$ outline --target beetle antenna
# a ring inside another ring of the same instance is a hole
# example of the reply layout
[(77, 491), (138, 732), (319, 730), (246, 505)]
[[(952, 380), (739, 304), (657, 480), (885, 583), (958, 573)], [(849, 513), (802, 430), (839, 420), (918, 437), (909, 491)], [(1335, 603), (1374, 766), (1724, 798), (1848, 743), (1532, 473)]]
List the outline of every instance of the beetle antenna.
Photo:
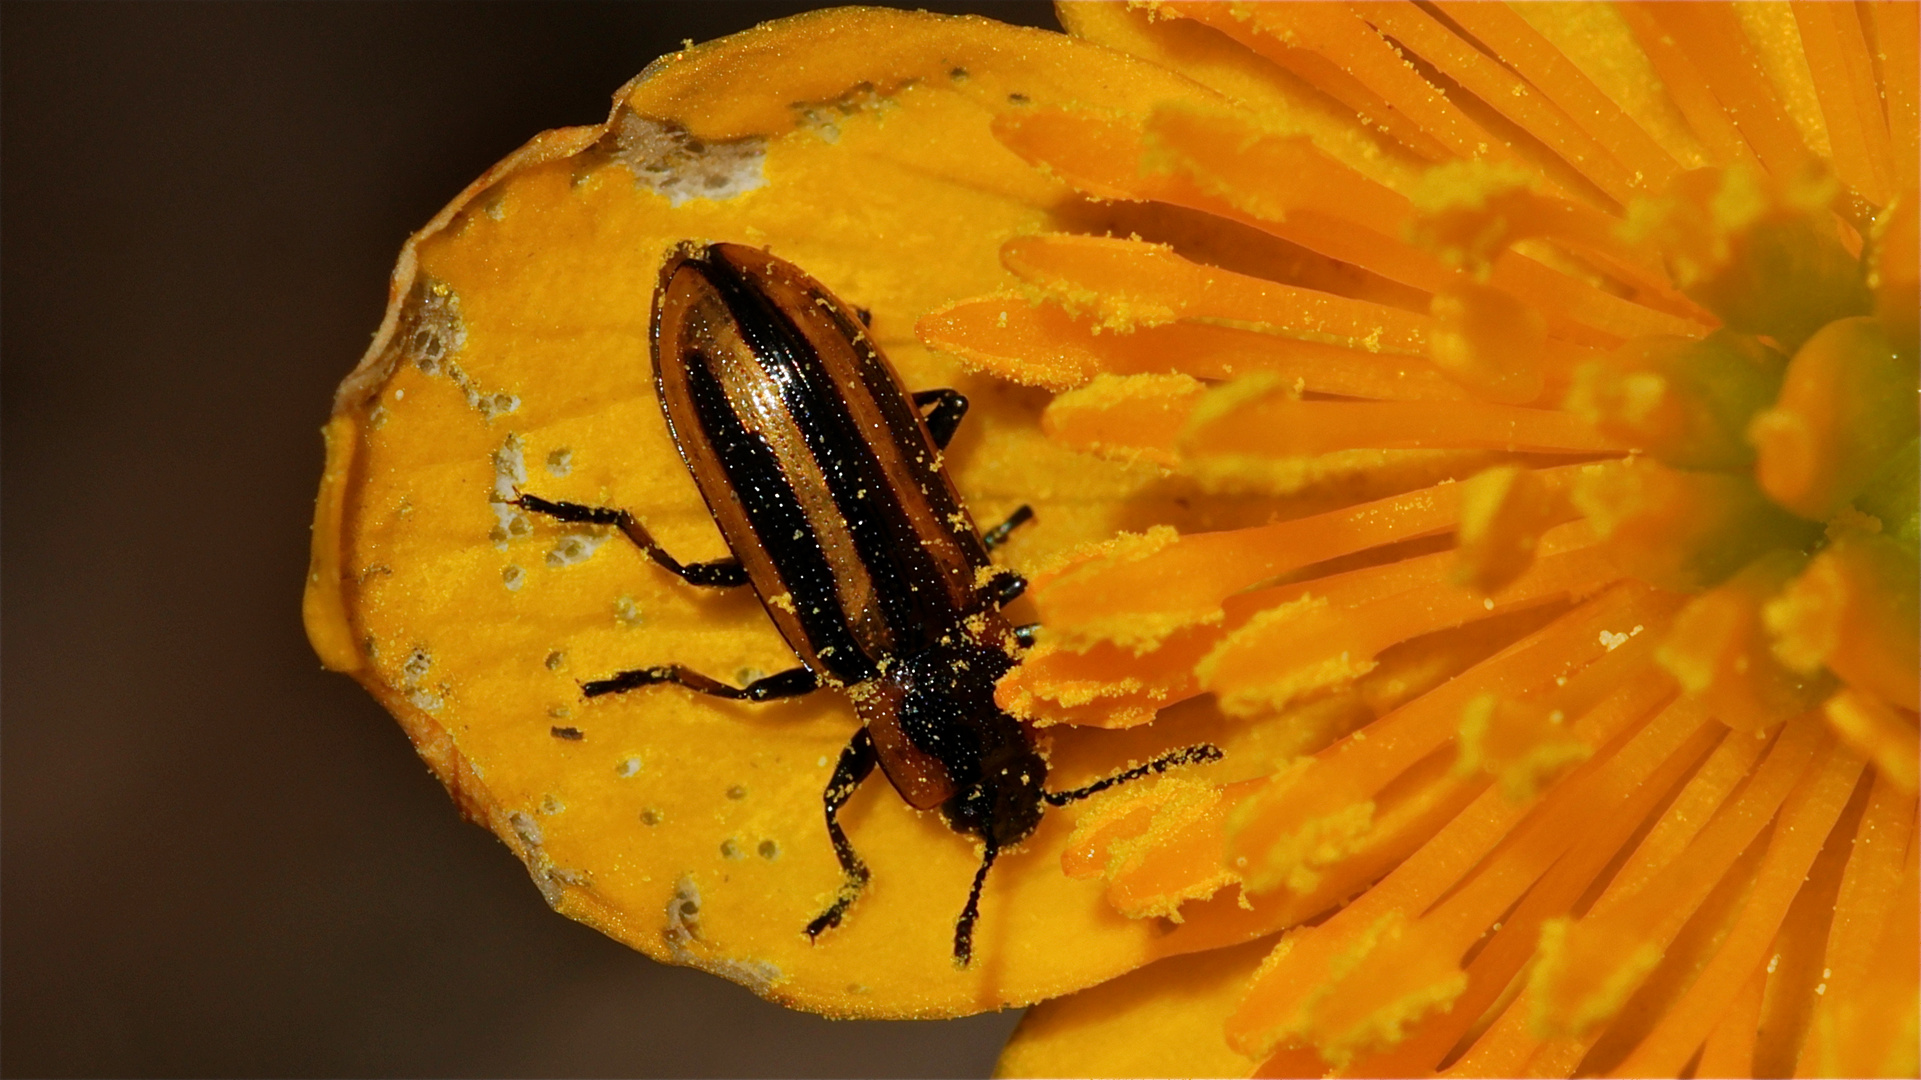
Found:
[(1147, 763), (1073, 790), (1062, 792), (1045, 792), (1042, 797), (1049, 805), (1062, 806), (1084, 799), (1114, 786), (1163, 772), (1170, 768), (1186, 765), (1209, 763), (1221, 760), (1225, 755), (1218, 747), (1207, 743), (1200, 743), (1169, 752)]
[(979, 901), (986, 876), (998, 854), (998, 848), (991, 838), (987, 839), (983, 860), (973, 880), (968, 899), (956, 926), (954, 945), (954, 961), (957, 967), (966, 968), (971, 962), (973, 930), (979, 914)]

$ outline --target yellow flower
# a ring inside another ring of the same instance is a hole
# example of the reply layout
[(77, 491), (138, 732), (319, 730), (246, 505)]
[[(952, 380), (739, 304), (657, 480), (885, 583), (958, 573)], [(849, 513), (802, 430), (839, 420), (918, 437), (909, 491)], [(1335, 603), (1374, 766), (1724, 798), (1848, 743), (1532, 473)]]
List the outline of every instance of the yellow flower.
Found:
[[(403, 251), (388, 322), (337, 402), (306, 607), (315, 648), (392, 708), (461, 807), (516, 849), (553, 905), (659, 958), (706, 967), (789, 1003), (835, 1015), (948, 1015), (1037, 1001), (1001, 1060), (1005, 1075), (1913, 1074), (1916, 1070), (1917, 781), (1916, 8), (1912, 5), (1063, 4), (1065, 36), (923, 15), (851, 10), (802, 17), (665, 58), (620, 93), (608, 125), (546, 134), (480, 180)], [(668, 441), (646, 372), (645, 311), (660, 252), (684, 237), (763, 244), (875, 313), (874, 332), (914, 387), (960, 384), (978, 404), (952, 460), (979, 519), (1032, 501), (1041, 521), (1006, 552), (1031, 580), (1044, 643), (1000, 686), (1001, 704), (1039, 726), (1058, 787), (1203, 739), (1227, 757), (1058, 812), (990, 878), (973, 967), (956, 971), (945, 947), (977, 853), (872, 783), (848, 815), (875, 882), (843, 927), (811, 945), (800, 930), (838, 884), (817, 800), (853, 713), (837, 700), (736, 708), (665, 689), (583, 704), (576, 680), (667, 659), (733, 674), (785, 667), (781, 643), (753, 602), (702, 599), (598, 532), (530, 520), (503, 501), (516, 490), (634, 510), (683, 559), (717, 555), (718, 540)]]

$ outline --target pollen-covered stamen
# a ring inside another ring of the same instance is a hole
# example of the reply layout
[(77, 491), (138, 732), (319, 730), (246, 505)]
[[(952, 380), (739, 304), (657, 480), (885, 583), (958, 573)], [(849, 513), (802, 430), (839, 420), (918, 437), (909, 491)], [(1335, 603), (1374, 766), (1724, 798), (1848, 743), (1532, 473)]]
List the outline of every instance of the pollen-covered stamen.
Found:
[(1183, 375), (1216, 381), (1237, 375), (1270, 374), (1307, 392), (1377, 400), (1462, 400), (1468, 394), (1430, 364), (1413, 358), (1263, 332), (1258, 328), (1187, 322), (1137, 328), (1130, 333), (1112, 333), (1090, 318), (1071, 315), (1060, 306), (1016, 297), (994, 297), (960, 302), (922, 317), (916, 332), (927, 346), (962, 357), (969, 365), (1014, 382), (1060, 391), (1082, 387), (1098, 375)]
[(1914, 713), (1898, 709), (1870, 694), (1846, 688), (1824, 702), (1823, 712), (1838, 738), (1875, 765), (1883, 778), (1911, 797), (1921, 786), (1921, 735), (1917, 735), (1917, 721)]
[(1657, 652), (1662, 666), (1678, 679), (1687, 693), (1703, 702), (1721, 721), (1742, 732), (1757, 732), (1812, 709), (1834, 690), (1834, 680), (1817, 667), (1804, 671), (1788, 670), (1774, 655), (1763, 622), (1763, 606), (1806, 566), (1806, 559), (1797, 552), (1778, 549), (1759, 558), (1722, 585), (1693, 599), (1677, 614)]
[(1812, 674), (1824, 665), (1851, 684), (1913, 713), (1921, 704), (1921, 677), (1914, 660), (1921, 647), (1921, 631), (1917, 630), (1917, 610), (1921, 608), (1921, 575), (1913, 550), (1888, 537), (1870, 533), (1843, 533), (1809, 563), (1806, 570), (1765, 605), (1762, 618), (1774, 640), (1773, 653), (1793, 671)]
[[(1628, 894), (1610, 889), (1583, 920), (1544, 927), (1541, 962), (1531, 987), (1535, 1021), (1542, 1029), (1585, 1042), (1623, 1007), (1634, 991), (1660, 968), (1666, 948), (1752, 842), (1781, 812), (1782, 820), (1760, 864), (1755, 889), (1767, 889), (1769, 902), (1744, 908), (1764, 934), (1723, 943), (1758, 964), (1761, 953), (1860, 773), (1859, 759), (1837, 754), (1816, 720), (1792, 722), (1736, 799), (1670, 864), (1638, 890)], [(1692, 993), (1731, 993), (1740, 983), (1721, 975), (1716, 990), (1697, 983)], [(1753, 969), (1737, 967), (1741, 980)]]
[[(1399, 999), (1401, 993), (1414, 993), (1423, 980), (1435, 986), (1453, 979), (1452, 964), (1513, 901), (1516, 887), (1524, 889), (1581, 834), (1569, 824), (1588, 809), (1588, 796), (1634, 791), (1637, 784), (1704, 725), (1698, 712), (1669, 710), (1619, 752), (1584, 767), (1581, 776), (1604, 779), (1607, 787), (1559, 786), (1544, 803), (1515, 803), (1496, 790), (1485, 791), (1423, 847), (1365, 895), (1317, 928), (1297, 933), (1290, 948), (1269, 961), (1228, 1026), (1230, 1041), (1247, 1053), (1266, 1053), (1288, 1040), (1332, 1038), (1346, 1055), (1394, 1041), (1411, 1004), (1422, 1010), (1444, 998)], [(1600, 747), (1637, 730), (1660, 700), (1628, 691), (1611, 699), (1577, 725), (1583, 738)], [(1406, 945), (1378, 953), (1386, 968), (1355, 967), (1379, 949), (1382, 920), (1410, 920), (1466, 880), (1473, 884), (1452, 894), (1451, 908)], [(1361, 972), (1380, 973), (1425, 952), (1415, 969), (1374, 986)], [(1498, 856), (1479, 870), (1475, 869), (1500, 844)], [(1365, 1019), (1374, 1010), (1387, 1010), (1375, 1020)]]
[(1755, 338), (1721, 331), (1699, 341), (1663, 336), (1634, 339), (1603, 359), (1583, 366), (1577, 371), (1565, 404), (1568, 411), (1624, 443), (1679, 468), (1734, 470), (1750, 468), (1756, 455), (1747, 433), (1754, 416), (1775, 401), (1787, 359)]
[[(1433, 577), (1412, 587), (1347, 598), (1294, 587), (1300, 598), (1266, 608), (1229, 633), (1195, 668), (1201, 687), (1216, 694), (1229, 714), (1247, 715), (1278, 708), (1309, 692), (1342, 684), (1371, 670), (1377, 656), (1393, 644), (1568, 596), (1591, 595), (1621, 575), (1584, 527), (1570, 527), (1550, 539), (1542, 559), (1496, 594), (1480, 597), (1454, 584), (1444, 573), (1445, 557), (1430, 557)], [(1356, 583), (1389, 574), (1358, 572), (1347, 580)]]
[(1575, 507), (1587, 516), (1628, 573), (1663, 588), (1689, 592), (1717, 584), (1753, 559), (1774, 548), (1800, 548), (1819, 535), (1819, 527), (1787, 513), (1769, 501), (1749, 476), (1728, 473), (1678, 470), (1641, 457), (1624, 461), (1588, 467), (1571, 492)]
[(1453, 581), (1485, 596), (1502, 589), (1530, 568), (1546, 531), (1575, 516), (1564, 490), (1552, 490), (1535, 471), (1508, 464), (1482, 471), (1461, 484), (1461, 514), (1455, 537)]
[[(1213, 622), (1228, 596), (1303, 567), (1388, 544), (1446, 531), (1459, 521), (1459, 486), (1443, 485), (1276, 524), (1234, 531), (1176, 536), (1169, 531), (1128, 538), (1083, 556), (1053, 574), (1036, 577), (1037, 598), (1045, 623), (1060, 632), (1062, 644), (1079, 648), (1105, 639), (1139, 651), (1160, 642), (1176, 629)], [(1570, 482), (1585, 465), (1540, 469), (1541, 480), (1555, 490)]]
[(1878, 319), (1862, 317), (1833, 321), (1812, 336), (1788, 364), (1778, 400), (1752, 420), (1747, 433), (1758, 451), (1757, 478), (1772, 500), (1803, 517), (1819, 520), (1832, 516), (1861, 492), (1892, 454), (1914, 439), (1921, 424), (1914, 402), (1917, 385), (1914, 362), (1898, 359)]
[(1223, 787), (1172, 775), (1147, 788), (1132, 788), (1083, 810), (1061, 859), (1062, 872), (1075, 879), (1103, 879), (1109, 904), (1129, 918), (1159, 917), (1183, 923), (1182, 904), (1208, 897), (1239, 879), (1223, 858), (1226, 820), (1238, 803), (1260, 781), (1245, 781)]
[[(1150, 721), (1156, 711), (1208, 690), (1231, 690), (1239, 656), (1246, 659), (1248, 707), (1268, 708), (1273, 694), (1259, 688), (1283, 678), (1298, 688), (1332, 686), (1364, 674), (1397, 645), (1438, 630), (1497, 619), (1506, 614), (1550, 602), (1565, 594), (1589, 595), (1619, 575), (1594, 550), (1584, 527), (1558, 531), (1539, 553), (1553, 558), (1537, 572), (1490, 595), (1466, 594), (1452, 582), (1453, 556), (1441, 551), (1224, 598), (1216, 623), (1182, 628), (1140, 653), (1110, 642), (1095, 643), (1080, 651), (1050, 647), (1033, 654), (1000, 684), (1002, 706), (1041, 722), (1127, 727)], [(1313, 679), (1306, 674), (1344, 650), (1350, 658)], [(1308, 640), (1304, 647), (1277, 645), (1275, 633)], [(1284, 665), (1273, 665), (1274, 649), (1297, 648)], [(1544, 492), (1550, 485), (1528, 473)], [(1231, 682), (1204, 683), (1204, 677)]]
[(1356, 300), (1201, 264), (1179, 256), (1164, 246), (1123, 239), (1069, 235), (1018, 237), (1002, 247), (1002, 262), (1010, 271), (1070, 307), (1094, 312), (1109, 330), (1123, 331), (1182, 320), (1212, 320), (1265, 326), (1285, 335), (1379, 352), (1424, 356), (1429, 321), (1426, 316), (1382, 304)]
[[(1592, 764), (1566, 777), (1507, 837), (1494, 854), (1443, 901), (1426, 911), (1393, 912), (1386, 918), (1407, 920), (1402, 932), (1351, 958), (1358, 961), (1304, 1016), (1326, 1054), (1352, 1056), (1374, 1051), (1364, 1071), (1382, 1075), (1414, 1075), (1432, 1071), (1459, 1036), (1498, 996), (1529, 959), (1540, 924), (1571, 909), (1643, 819), (1723, 734), (1698, 708), (1672, 706), (1656, 714), (1618, 695), (1610, 702), (1623, 716), (1591, 727), (1608, 745)], [(1419, 1037), (1393, 1045), (1417, 1030)]]
[[(1463, 709), (1482, 692), (1514, 693), (1551, 687), (1608, 655), (1601, 633), (1651, 623), (1672, 610), (1673, 599), (1632, 583), (1609, 591), (1325, 750), (1296, 769), (1274, 776), (1266, 790), (1250, 799), (1231, 826), (1229, 854), (1253, 891), (1311, 888), (1320, 875), (1355, 860), (1365, 867), (1381, 856), (1382, 842), (1406, 842), (1399, 832), (1410, 823), (1398, 820), (1379, 827), (1374, 822), (1390, 808), (1377, 801), (1397, 780), (1430, 774), (1445, 779), (1452, 760), (1425, 762), (1455, 736)], [(1400, 793), (1418, 811), (1421, 785)], [(1568, 711), (1588, 706), (1569, 701)]]
[(1537, 400), (1547, 385), (1547, 323), (1539, 311), (1496, 288), (1463, 281), (1435, 294), (1429, 307), (1436, 324), (1429, 341), (1429, 356), (1439, 368), (1481, 399), (1519, 406)]

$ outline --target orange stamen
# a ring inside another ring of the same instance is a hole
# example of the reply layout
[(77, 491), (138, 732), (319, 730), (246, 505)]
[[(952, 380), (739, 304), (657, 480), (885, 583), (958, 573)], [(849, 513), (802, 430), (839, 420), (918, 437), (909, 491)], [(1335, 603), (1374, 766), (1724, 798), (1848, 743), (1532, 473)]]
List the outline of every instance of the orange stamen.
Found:
[[(1604, 820), (1589, 826), (1572, 851), (1554, 864), (1518, 905), (1495, 925), (1492, 938), (1468, 966), (1469, 988), (1448, 1015), (1431, 1017), (1428, 1026), (1386, 1060), (1371, 1063), (1364, 1076), (1410, 1075), (1431, 1071), (1458, 1042), (1513, 987), (1513, 980), (1533, 957), (1542, 923), (1570, 911), (1606, 867), (1609, 859), (1653, 808), (1714, 744), (1720, 733), (1713, 725), (1697, 723), (1684, 742), (1665, 759)], [(1660, 718), (1635, 738), (1637, 742), (1650, 736)], [(1692, 712), (1683, 705), (1681, 714)]]
[(1824, 712), (1832, 729), (1844, 743), (1873, 762), (1885, 779), (1911, 795), (1921, 786), (1921, 737), (1914, 714), (1899, 710), (1872, 696), (1852, 689), (1844, 689), (1825, 702)]
[(1160, 246), (1137, 241), (1079, 235), (1057, 234), (1016, 238), (1003, 246), (1001, 259), (1006, 268), (1069, 306), (1092, 309), (1107, 328), (1117, 330), (1160, 325), (1179, 320), (1206, 320), (1267, 327), (1285, 335), (1379, 352), (1425, 355), (1429, 319), (1424, 316), (1381, 305), (1290, 286), (1189, 261)]
[[(1049, 107), (1004, 114), (993, 122), (994, 135), (1014, 153), (1053, 172), (1078, 189), (1096, 198), (1157, 202), (1194, 209), (1249, 226), (1364, 272), (1358, 284), (1351, 268), (1302, 282), (1346, 295), (1368, 288), (1367, 273), (1383, 277), (1370, 287), (1388, 300), (1387, 282), (1430, 290), (1451, 276), (1434, 258), (1396, 240), (1397, 225), (1412, 215), (1406, 198), (1317, 150), (1307, 138), (1273, 136), (1228, 113), (1171, 105), (1159, 108), (1145, 120)], [(1268, 178), (1278, 171), (1295, 178), (1275, 203), (1272, 185), (1245, 183), (1253, 173)]]
[[(1470, 669), (1461, 676), (1398, 709), (1320, 752), (1296, 777), (1275, 784), (1272, 792), (1251, 798), (1231, 829), (1231, 855), (1248, 861), (1245, 875), (1251, 889), (1264, 892), (1301, 871), (1311, 875), (1315, 854), (1302, 855), (1301, 838), (1323, 828), (1322, 820), (1331, 813), (1355, 817), (1364, 832), (1365, 804), (1453, 737), (1463, 708), (1480, 693), (1518, 696), (1564, 679), (1577, 694), (1648, 660), (1648, 650), (1631, 639), (1610, 649), (1614, 631), (1652, 622), (1671, 606), (1671, 599), (1631, 583), (1609, 591)], [(1571, 715), (1585, 712), (1595, 698), (1565, 700), (1563, 711)], [(1649, 680), (1656, 689), (1666, 690), (1660, 680)]]
[(1883, 774), (1876, 776), (1858, 827), (1836, 900), (1823, 963), (1826, 990), (1817, 1001), (1807, 1040), (1803, 1045), (1795, 1076), (1848, 1074), (1840, 1065), (1848, 1050), (1837, 1042), (1836, 1017), (1843, 1001), (1860, 1000), (1872, 974), (1899, 957), (1879, 954), (1875, 945), (1890, 917), (1902, 907), (1902, 884), (1904, 859), (1915, 827), (1916, 806), (1912, 790), (1904, 791)]
[(1754, 1076), (1755, 1049), (1768, 973), (1765, 966), (1756, 966), (1705, 1040), (1694, 1075), (1702, 1078)]
[(1717, 100), (1705, 77), (1679, 43), (1655, 18), (1652, 4), (1617, 4), (1615, 10), (1628, 25), (1648, 57), (1660, 82), (1716, 164), (1757, 163), (1754, 154), (1728, 114)]
[(1714, 96), (1768, 171), (1778, 176), (1791, 176), (1804, 169), (1811, 156), (1763, 73), (1759, 57), (1730, 4), (1711, 0), (1684, 4), (1638, 3), (1680, 48), (1706, 80)]
[(1430, 342), (1430, 354), (1436, 366), (1481, 398), (1509, 405), (1529, 404), (1540, 397), (1546, 382), (1547, 321), (1539, 312), (1500, 290), (1465, 281), (1434, 295), (1430, 309), (1436, 323)]
[(1574, 515), (1564, 492), (1551, 492), (1533, 471), (1509, 465), (1484, 470), (1462, 484), (1461, 520), (1456, 535), (1454, 581), (1484, 596), (1502, 588), (1526, 571), (1537, 554), (1543, 535), (1552, 527)]
[(1625, 203), (1638, 186), (1636, 177), (1600, 143), (1547, 100), (1524, 79), (1457, 36), (1442, 23), (1412, 4), (1366, 0), (1351, 5), (1363, 18), (1413, 52), (1535, 138), (1617, 203)]
[(1889, 457), (1921, 431), (1913, 399), (1916, 388), (1913, 363), (1901, 361), (1876, 318), (1858, 317), (1831, 322), (1808, 339), (1788, 365), (1778, 401), (1753, 419), (1748, 432), (1758, 451), (1756, 476), (1771, 498), (1785, 508), (1812, 520), (1828, 519), (1855, 497)]
[(1611, 888), (1580, 922), (1544, 927), (1541, 954), (1531, 987), (1535, 1022), (1550, 1031), (1579, 1040), (1596, 1032), (1617, 1013), (1657, 965), (1665, 949), (1808, 772), (1817, 757), (1825, 758), (1832, 745), (1818, 725), (1806, 717), (1788, 724), (1767, 759), (1735, 801), (1698, 836), (1685, 854), (1632, 895), (1622, 896)]
[(1297, 400), (1281, 393), (1267, 393), (1242, 404), (1220, 394), (1209, 396), (1223, 406), (1197, 414), (1184, 433), (1182, 449), (1189, 455), (1244, 454), (1274, 457), (1310, 456), (1346, 449), (1470, 449), (1528, 453), (1598, 455), (1625, 449), (1620, 443), (1599, 434), (1566, 412), (1480, 402), (1345, 402)]
[[(1215, 622), (1227, 596), (1312, 564), (1387, 544), (1446, 531), (1458, 521), (1459, 495), (1456, 485), (1446, 484), (1274, 525), (1177, 537), (1169, 531), (1106, 546), (1051, 572), (1034, 574), (1036, 598), (1043, 618), (1065, 647), (1081, 650), (1098, 641), (1114, 641), (1144, 652), (1180, 627)], [(1540, 478), (1552, 490), (1560, 490), (1583, 465), (1540, 470)]]
[(969, 366), (1015, 382), (1063, 392), (1085, 384), (1097, 375), (1182, 374), (1215, 381), (1241, 375), (1270, 374), (1307, 392), (1371, 399), (1455, 401), (1468, 395), (1426, 361), (1405, 355), (1381, 354), (1234, 327), (1195, 323), (1136, 328), (1132, 333), (1102, 332), (1097, 323), (1073, 317), (1058, 307), (1005, 296), (965, 301), (922, 317), (915, 330), (926, 346), (958, 356)]
[(1710, 962), (1674, 1007), (1667, 1010), (1648, 1037), (1613, 1071), (1616, 1076), (1678, 1075), (1748, 978), (1762, 964), (1768, 947), (1809, 870), (1853, 792), (1865, 763), (1853, 754), (1837, 750), (1829, 753), (1818, 769), (1811, 769), (1784, 805), (1755, 882), (1733, 926)]
[(1841, 180), (1875, 205), (1884, 205), (1893, 193), (1891, 151), (1886, 124), (1860, 19), (1854, 8), (1795, 0), (1792, 6), (1830, 140), (1835, 170)]
[(1786, 669), (1774, 656), (1762, 623), (1762, 609), (1767, 600), (1806, 565), (1806, 559), (1797, 552), (1777, 549), (1748, 566), (1723, 585), (1690, 601), (1677, 615), (1671, 631), (1659, 650), (1660, 663), (1681, 682), (1687, 693), (1704, 703), (1717, 718), (1739, 731), (1755, 732), (1812, 709), (1834, 688), (1831, 677), (1804, 676)]
[[(1644, 887), (1655, 873), (1672, 864), (1713, 817), (1717, 809), (1748, 776), (1753, 765), (1770, 744), (1766, 739), (1724, 738), (1609, 883), (1605, 895), (1629, 895)], [(1530, 1058), (1544, 1043), (1532, 1026), (1532, 989), (1524, 989), (1446, 1075), (1466, 1076), (1521, 1076)], [(1577, 1047), (1574, 1054), (1576, 1062), (1585, 1050)]]
[(1917, 183), (1917, 167), (1921, 160), (1921, 68), (1916, 67), (1921, 54), (1913, 45), (1921, 36), (1921, 13), (1914, 4), (1899, 0), (1866, 5), (1876, 44), (1872, 58), (1879, 64), (1881, 90), (1892, 143), (1892, 159), (1897, 190), (1913, 191)]
[(1517, 72), (1575, 123), (1585, 128), (1627, 168), (1640, 175), (1633, 181), (1637, 186), (1659, 191), (1678, 170), (1676, 162), (1625, 112), (1549, 41), (1506, 5), (1444, 0), (1437, 7)]
[(1604, 552), (1591, 546), (1543, 558), (1508, 587), (1484, 599), (1445, 581), (1348, 607), (1310, 599), (1270, 610), (1231, 634), (1196, 668), (1203, 686), (1216, 694), (1227, 712), (1241, 714), (1280, 708), (1297, 695), (1356, 677), (1371, 668), (1378, 653), (1398, 641), (1567, 595), (1590, 593), (1617, 579), (1618, 572)]
[(1914, 660), (1921, 647), (1921, 576), (1912, 549), (1879, 534), (1847, 532), (1813, 559), (1806, 571), (1763, 609), (1766, 626), (1775, 637), (1774, 652), (1788, 667), (1809, 673), (1824, 665), (1852, 685), (1913, 713), (1921, 703), (1921, 672)]
[[(1320, 926), (1291, 935), (1257, 975), (1246, 998), (1228, 1024), (1230, 1043), (1245, 1052), (1269, 1052), (1280, 1040), (1304, 1033), (1307, 1025), (1320, 1026), (1317, 1013), (1334, 1018), (1346, 1013), (1345, 994), (1368, 1000), (1366, 969), (1352, 966), (1375, 950), (1384, 918), (1405, 925), (1499, 843), (1509, 858), (1496, 860), (1514, 875), (1478, 878), (1482, 885), (1429, 922), (1424, 933), (1453, 939), (1452, 946), (1429, 950), (1450, 964), (1512, 900), (1514, 886), (1524, 888), (1574, 838), (1576, 831), (1551, 825), (1581, 807), (1562, 791), (1550, 800), (1555, 809), (1530, 822), (1524, 831), (1554, 850), (1533, 853), (1534, 875), (1525, 870), (1529, 857), (1512, 854), (1523, 849), (1509, 832), (1535, 805), (1511, 803), (1492, 791), (1483, 794), (1427, 845), (1359, 899)], [(1625, 685), (1577, 724), (1583, 738), (1598, 746), (1617, 738), (1634, 721), (1645, 717), (1661, 698), (1643, 686)], [(1699, 716), (1677, 720), (1682, 736), (1700, 725)], [(1351, 972), (1358, 982), (1346, 992), (1336, 982)], [(1657, 765), (1667, 753), (1632, 757)], [(1391, 947), (1383, 956), (1390, 960), (1401, 951)]]
[(1364, 121), (1376, 125), (1418, 155), (1436, 161), (1452, 157), (1452, 150), (1343, 65), (1314, 48), (1315, 39), (1301, 39), (1282, 26), (1275, 34), (1250, 20), (1246, 7), (1227, 3), (1192, 0), (1185, 2), (1164, 2), (1153, 5), (1156, 13), (1191, 19), (1226, 35), (1258, 55), (1292, 72), (1353, 110)]
[(1186, 375), (1101, 375), (1081, 388), (1060, 394), (1048, 406), (1042, 417), (1042, 431), (1051, 438), (1071, 448), (1129, 460), (1142, 459), (1164, 467), (1175, 467), (1182, 459), (1177, 447), (1195, 409), (1202, 404), (1205, 386)]

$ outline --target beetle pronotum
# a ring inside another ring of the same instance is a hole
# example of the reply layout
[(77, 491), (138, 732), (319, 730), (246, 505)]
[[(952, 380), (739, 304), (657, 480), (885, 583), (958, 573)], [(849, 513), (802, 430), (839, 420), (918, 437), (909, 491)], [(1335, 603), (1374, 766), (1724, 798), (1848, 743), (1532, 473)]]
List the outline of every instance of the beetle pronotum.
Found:
[(968, 964), (983, 882), (998, 854), (1032, 834), (1046, 805), (1063, 805), (1128, 780), (1222, 756), (1211, 744), (1192, 745), (1071, 792), (1045, 791), (1047, 765), (1026, 726), (994, 704), (995, 682), (1015, 665), (1034, 628), (1012, 626), (1002, 609), (1026, 588), (1022, 576), (994, 565), (988, 553), (1032, 514), (1025, 505), (985, 535), (977, 530), (940, 459), (968, 406), (951, 388), (909, 394), (852, 309), (794, 265), (751, 246), (689, 243), (676, 246), (663, 265), (652, 313), (652, 350), (657, 387), (672, 436), (731, 552), (731, 558), (689, 565), (673, 559), (629, 511), (519, 496), (518, 506), (556, 519), (616, 526), (659, 565), (695, 586), (754, 588), (800, 665), (738, 688), (675, 663), (625, 671), (584, 684), (588, 698), (666, 682), (722, 698), (765, 701), (833, 687), (848, 695), (862, 724), (841, 754), (824, 793), (826, 825), (845, 878), (833, 904), (805, 928), (810, 938), (838, 925), (870, 876), (837, 819), (839, 810), (877, 763), (904, 800), (918, 809), (939, 808), (952, 830), (980, 838), (985, 851), (954, 933), (954, 960)]

